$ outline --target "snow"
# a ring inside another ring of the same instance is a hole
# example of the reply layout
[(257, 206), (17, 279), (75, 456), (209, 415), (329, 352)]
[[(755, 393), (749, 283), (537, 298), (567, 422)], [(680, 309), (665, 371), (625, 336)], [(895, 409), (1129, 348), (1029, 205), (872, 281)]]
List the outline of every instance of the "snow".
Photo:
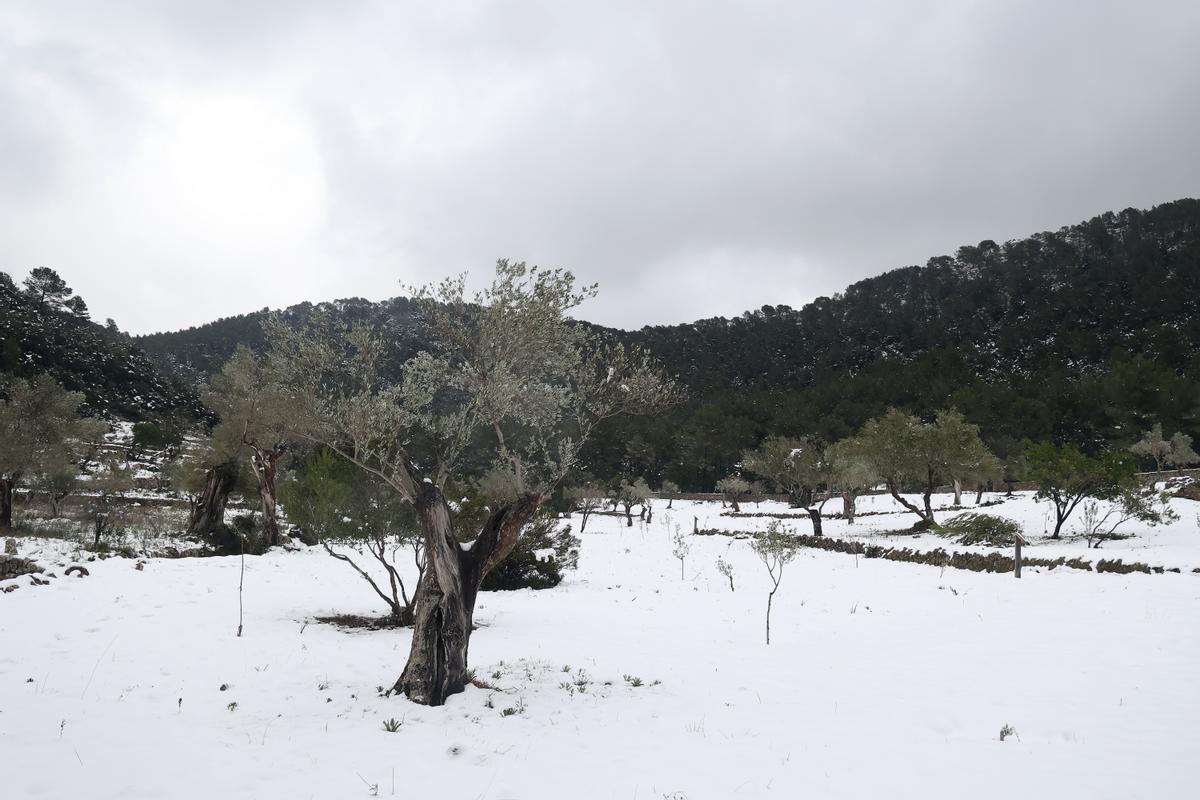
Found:
[[(1053, 797), (1064, 798), (1193, 797), (1200, 707), (1200, 574), (1154, 575), (1027, 569), (1022, 579), (804, 550), (787, 568), (774, 603), (771, 646), (762, 642), (767, 575), (743, 538), (693, 536), (683, 581), (671, 551), (670, 526), (761, 530), (769, 519), (724, 517), (718, 503), (658, 502), (652, 524), (626, 528), (623, 517), (592, 515), (582, 538), (580, 568), (555, 590), (481, 593), (470, 656), (479, 676), (500, 689), (471, 688), (437, 709), (377, 694), (397, 678), (408, 651), (409, 631), (347, 631), (312, 621), (319, 614), (380, 612), (363, 581), (317, 548), (245, 559), (245, 635), (237, 639), (239, 559), (148, 559), (141, 571), (130, 558), (88, 562), (90, 577), (57, 579), (0, 596), (0, 792), (13, 798), (342, 798), (378, 796), (449, 798)], [(1079, 541), (1031, 545), (1030, 553), (1122, 557), (1200, 567), (1196, 505), (1177, 500), (1181, 521), (1089, 553)], [(1037, 531), (1045, 509), (1026, 495), (984, 510), (1012, 517)], [(912, 523), (913, 515), (862, 517), (853, 535), (869, 538)], [(20, 551), (69, 564), (70, 543), (21, 538)], [(735, 593), (713, 565), (719, 555), (734, 564)], [(905, 546), (945, 546), (943, 538), (895, 537)], [(879, 510), (892, 500), (864, 497), (859, 510)], [(826, 535), (846, 536), (850, 525), (830, 519)], [(783, 505), (743, 508), (787, 514)], [(402, 721), (395, 734), (382, 729), (387, 719)], [(1006, 723), (1017, 735), (998, 740)], [(808, 533), (806, 520), (785, 523)]]

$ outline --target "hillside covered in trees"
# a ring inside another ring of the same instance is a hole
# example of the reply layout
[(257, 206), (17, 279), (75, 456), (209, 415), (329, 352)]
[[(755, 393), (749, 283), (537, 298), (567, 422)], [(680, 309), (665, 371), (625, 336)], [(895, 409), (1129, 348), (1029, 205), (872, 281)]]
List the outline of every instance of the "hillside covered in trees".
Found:
[[(1104, 214), (1080, 224), (1000, 244), (988, 241), (850, 285), (845, 292), (798, 308), (767, 306), (733, 319), (718, 318), (611, 334), (652, 351), (689, 390), (689, 401), (663, 417), (625, 419), (608, 426), (591, 445), (588, 462), (596, 475), (635, 474), (707, 490), (767, 433), (842, 438), (892, 405), (923, 415), (954, 406), (982, 428), (988, 446), (1001, 455), (1019, 448), (1025, 438), (1072, 442), (1086, 449), (1129, 444), (1154, 423), (1196, 434), (1200, 429), (1200, 201), (1185, 199), (1152, 208)], [(264, 311), (225, 319), (189, 330), (142, 337), (135, 340), (162, 365), (204, 375), (215, 371), (240, 343), (261, 347)], [(420, 334), (411, 327), (411, 308), (403, 298), (375, 304), (359, 299), (288, 308), (284, 317), (300, 323), (322, 313), (350, 321), (383, 321), (394, 326), (409, 350), (419, 348)]]
[[(838, 440), (893, 406), (924, 416), (952, 406), (981, 428), (986, 444), (1000, 456), (1017, 451), (1024, 439), (1066, 441), (1091, 451), (1105, 445), (1128, 446), (1155, 423), (1170, 431), (1200, 432), (1200, 200), (1186, 199), (1143, 210), (1108, 213), (1071, 227), (1001, 244), (988, 241), (853, 284), (842, 294), (817, 299), (801, 309), (769, 305), (734, 319), (716, 318), (680, 325), (607, 332), (656, 355), (688, 390), (688, 401), (657, 418), (627, 418), (606, 424), (589, 445), (587, 463), (595, 476), (644, 475), (652, 484), (668, 478), (686, 488), (709, 489), (737, 463), (742, 452), (771, 434)], [(240, 343), (261, 350), (268, 310), (222, 319), (200, 327), (128, 339), (113, 326), (97, 326), (65, 296), (47, 300), (6, 280), (0, 286), (3, 371), (17, 375), (46, 370), (70, 388), (84, 391), (92, 409), (131, 418), (197, 408), (195, 389), (226, 362)], [(396, 345), (393, 359), (402, 360), (421, 350), (425, 338), (410, 300), (398, 298), (378, 303), (357, 299), (293, 306), (280, 313), (293, 326), (368, 323)]]
[(53, 270), (38, 267), (19, 287), (7, 273), (0, 272), (0, 377), (28, 377), (46, 373), (69, 390), (84, 393), (86, 411), (103, 416), (133, 419), (180, 414), (196, 418), (202, 411), (195, 389), (173, 371), (158, 367), (111, 319), (104, 326), (91, 321), (86, 304)]

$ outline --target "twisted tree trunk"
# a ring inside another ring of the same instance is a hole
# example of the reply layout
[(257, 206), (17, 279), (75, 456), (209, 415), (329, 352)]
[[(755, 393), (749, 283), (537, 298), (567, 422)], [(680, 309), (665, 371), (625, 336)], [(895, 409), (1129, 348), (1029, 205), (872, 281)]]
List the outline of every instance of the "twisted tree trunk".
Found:
[(206, 475), (205, 487), (191, 508), (190, 517), (190, 532), (210, 538), (224, 529), (224, 515), (229, 493), (233, 485), (235, 474), (232, 465), (224, 464), (209, 469)]
[(814, 536), (820, 537), (823, 536), (821, 512), (819, 508), (813, 507), (809, 507), (807, 511), (810, 517), (813, 527)]
[(844, 514), (847, 520), (848, 524), (853, 524), (856, 512), (856, 493), (852, 491), (842, 491), (842, 495), (844, 506)]
[(484, 524), (476, 540), (468, 545), (461, 545), (453, 536), (449, 508), (441, 491), (432, 484), (424, 484), (415, 503), (425, 541), (427, 567), (415, 596), (414, 629), (409, 658), (402, 674), (393, 687), (414, 702), (426, 705), (442, 705), (448, 696), (462, 691), (467, 683), (469, 642), (477, 593), (484, 576), (511, 552), (523, 527), (533, 516), (541, 501), (539, 495), (527, 495), (494, 511)]
[(279, 452), (272, 450), (261, 450), (256, 448), (251, 459), (251, 463), (257, 479), (263, 518), (263, 527), (267, 546), (276, 546), (280, 541), (277, 513), (277, 499), (276, 480)]

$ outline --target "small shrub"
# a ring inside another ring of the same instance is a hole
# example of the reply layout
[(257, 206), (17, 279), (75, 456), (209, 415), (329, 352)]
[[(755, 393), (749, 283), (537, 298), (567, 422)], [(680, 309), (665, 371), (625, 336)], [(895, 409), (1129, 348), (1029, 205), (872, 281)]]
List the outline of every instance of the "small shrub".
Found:
[(1008, 737), (1013, 736), (1019, 738), (1015, 729), (1010, 724), (1005, 724), (1001, 729), (999, 735), (999, 739), (1001, 742), (1005, 741)]
[(570, 526), (558, 527), (557, 521), (549, 517), (542, 517), (529, 526), (509, 556), (486, 575), (480, 589), (488, 591), (522, 589), (526, 588), (538, 590), (557, 586), (563, 578), (563, 573), (576, 569), (579, 556), (580, 539), (572, 533)]
[(643, 685), (643, 682), (641, 678), (633, 675), (625, 674), (623, 677), (626, 682), (632, 687), (639, 687)]
[(994, 547), (1010, 547), (1015, 545), (1017, 536), (1021, 534), (1021, 526), (1013, 520), (992, 515), (967, 512), (956, 516), (946, 521), (940, 531), (941, 535), (955, 538), (956, 542), (961, 545), (982, 545)]
[(735, 591), (734, 580), (734, 569), (732, 564), (722, 557), (718, 557), (716, 561), (716, 568), (719, 573), (728, 579), (731, 591)]
[(391, 717), (390, 719), (384, 720), (382, 724), (384, 730), (390, 733), (398, 732), (402, 724), (402, 722)]

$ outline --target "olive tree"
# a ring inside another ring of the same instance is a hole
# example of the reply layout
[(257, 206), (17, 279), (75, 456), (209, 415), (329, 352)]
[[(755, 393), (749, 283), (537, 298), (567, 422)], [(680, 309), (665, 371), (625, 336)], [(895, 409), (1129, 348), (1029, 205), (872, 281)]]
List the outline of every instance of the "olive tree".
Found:
[(809, 513), (815, 535), (822, 536), (821, 510), (828, 497), (826, 492), (820, 501), (816, 501), (818, 489), (828, 483), (828, 461), (825, 455), (825, 449), (817, 439), (807, 436), (796, 439), (777, 436), (770, 436), (757, 448), (745, 452), (742, 458), (745, 469), (767, 480), (778, 490), (787, 494), (791, 505), (804, 508)]
[(853, 524), (855, 519), (857, 498), (864, 492), (880, 482), (880, 477), (867, 454), (864, 443), (860, 438), (852, 437), (842, 440), (829, 447), (826, 452), (828, 483), (830, 491), (840, 493), (843, 501), (843, 513), (848, 523)]
[[(859, 435), (868, 464), (879, 475), (894, 499), (907, 509), (920, 517), (922, 526), (933, 527), (937, 526), (931, 503), (931, 495), (937, 487), (983, 471), (991, 456), (979, 438), (977, 426), (969, 423), (956, 411), (940, 411), (933, 422), (926, 422), (893, 408), (884, 415), (865, 424)], [(923, 506), (918, 506), (902, 496), (901, 492), (908, 487), (918, 488), (922, 492)]]
[[(419, 580), (425, 566), (420, 532), (411, 508), (377, 476), (364, 472), (326, 448), (320, 448), (279, 487), (290, 520), (300, 527), (307, 541), (317, 540), (330, 556), (346, 564), (368, 584), (376, 596), (383, 601), (394, 624), (406, 625), (412, 622), (411, 596), (397, 564), (401, 553), (414, 564)], [(365, 558), (376, 563), (376, 575), (371, 573), (360, 561)], [(375, 580), (379, 569), (387, 581)]]
[[(171, 487), (186, 494), (189, 500), (189, 532), (207, 540), (229, 554), (246, 550), (246, 542), (229, 530), (224, 521), (229, 495), (245, 483), (241, 458), (244, 448), (239, 439), (222, 436), (208, 436), (188, 449), (178, 461), (171, 462), (168, 472)], [(250, 546), (250, 552), (257, 550), (257, 546)]]
[(0, 529), (11, 528), (13, 491), (23, 479), (59, 471), (76, 462), (89, 443), (99, 438), (107, 427), (102, 422), (82, 416), (79, 410), (85, 399), (82, 393), (68, 391), (48, 376), (42, 375), (29, 380), (15, 379), (0, 389), (4, 396), (0, 398)]
[(273, 362), (239, 346), (230, 359), (211, 381), (202, 396), (203, 402), (221, 418), (211, 434), (217, 450), (234, 455), (244, 452), (255, 477), (261, 506), (265, 545), (270, 546), (280, 542), (277, 483), (280, 460), (293, 436), (292, 431), (296, 422), (289, 391), (272, 374)]
[[(468, 648), (476, 596), (484, 576), (512, 551), (523, 531), (553, 487), (576, 465), (580, 448), (601, 421), (620, 414), (653, 411), (674, 400), (676, 391), (647, 355), (601, 341), (568, 318), (567, 313), (595, 294), (595, 287), (577, 288), (572, 274), (500, 260), (491, 286), (468, 298), (462, 276), (416, 293), (415, 301), (431, 347), (392, 369), (389, 359), (395, 352), (380, 335), (362, 325), (335, 337), (270, 325), (272, 368), (278, 370), (280, 389), (299, 402), (292, 418), (295, 433), (327, 447), (380, 480), (415, 510), (424, 541), (426, 568), (414, 597), (414, 629), (408, 661), (393, 688), (420, 704), (439, 705), (464, 687), (468, 678)], [(455, 536), (446, 491), (450, 480), (463, 477), (480, 466), (507, 473), (513, 490), (508, 499), (495, 501), (471, 542), (464, 544)]]
[(752, 549), (766, 567), (771, 583), (771, 588), (768, 595), (765, 624), (766, 634), (766, 644), (770, 645), (770, 624), (773, 598), (781, 584), (785, 565), (795, 559), (797, 547), (794, 537), (784, 531), (778, 520), (773, 520), (765, 531), (756, 535), (751, 545)]
[(659, 495), (667, 497), (667, 509), (671, 509), (675, 495), (679, 494), (681, 490), (678, 484), (668, 479), (661, 482), (659, 491)]
[(1136, 456), (1152, 459), (1156, 471), (1163, 471), (1165, 466), (1180, 468), (1200, 462), (1200, 456), (1194, 451), (1191, 437), (1181, 432), (1176, 432), (1169, 440), (1164, 437), (1161, 423), (1155, 425), (1138, 441), (1127, 449)]
[(1133, 459), (1126, 453), (1108, 451), (1092, 456), (1084, 453), (1072, 445), (1059, 446), (1051, 443), (1028, 443), (1026, 451), (1030, 480), (1037, 486), (1036, 499), (1051, 501), (1054, 507), (1055, 523), (1051, 539), (1059, 539), (1064, 524), (1079, 505), (1087, 499), (1118, 502), (1124, 496), (1129, 496), (1140, 484)]
[(715, 488), (718, 493), (722, 495), (724, 500), (729, 503), (734, 513), (740, 513), (740, 503), (750, 496), (752, 491), (751, 484), (739, 476), (732, 475), (718, 481)]
[(650, 487), (643, 478), (638, 478), (633, 481), (622, 480), (616, 485), (613, 498), (616, 503), (623, 507), (627, 521), (627, 526), (631, 527), (633, 524), (632, 507), (639, 504), (643, 509), (642, 514), (643, 518), (651, 493)]
[(579, 486), (571, 487), (565, 490), (564, 496), (574, 510), (580, 514), (580, 534), (585, 531), (587, 521), (590, 515), (602, 507), (604, 500), (604, 487), (594, 482), (587, 482)]

